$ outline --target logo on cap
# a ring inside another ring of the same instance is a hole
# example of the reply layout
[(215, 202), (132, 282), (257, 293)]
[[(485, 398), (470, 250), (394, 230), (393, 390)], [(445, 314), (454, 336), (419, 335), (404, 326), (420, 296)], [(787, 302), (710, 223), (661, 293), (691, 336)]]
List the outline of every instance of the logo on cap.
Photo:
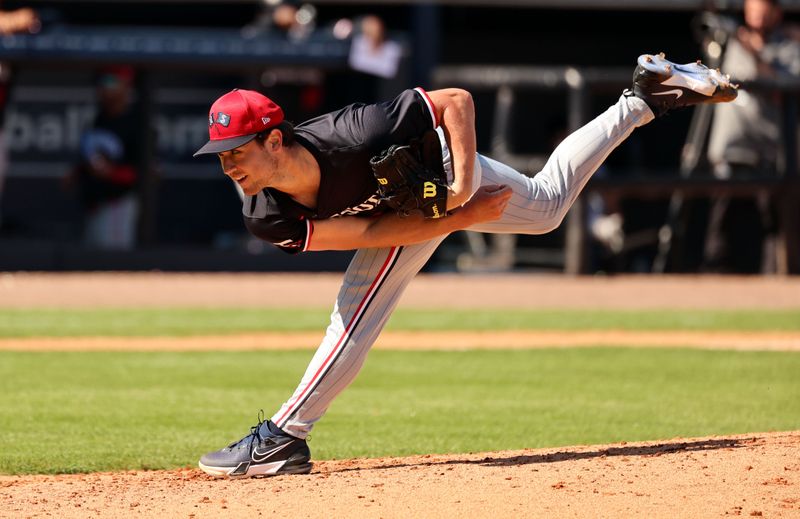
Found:
[(269, 117), (261, 117), (262, 122), (265, 126), (266, 125), (271, 121), (271, 118)]
[(209, 127), (216, 123), (220, 124), (225, 127), (229, 126), (231, 119), (230, 115), (223, 112), (218, 112), (215, 119), (213, 111), (209, 115)]

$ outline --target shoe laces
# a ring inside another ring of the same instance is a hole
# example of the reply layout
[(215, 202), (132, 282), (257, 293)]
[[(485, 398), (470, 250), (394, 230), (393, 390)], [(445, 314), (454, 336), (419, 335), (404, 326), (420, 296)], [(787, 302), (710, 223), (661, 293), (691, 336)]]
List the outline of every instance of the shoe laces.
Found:
[(261, 409), (257, 416), (258, 423), (250, 428), (250, 433), (245, 436), (241, 439), (230, 444), (227, 448), (232, 449), (241, 446), (251, 446), (255, 442), (260, 442), (262, 439), (258, 432), (263, 423), (266, 421), (263, 409)]

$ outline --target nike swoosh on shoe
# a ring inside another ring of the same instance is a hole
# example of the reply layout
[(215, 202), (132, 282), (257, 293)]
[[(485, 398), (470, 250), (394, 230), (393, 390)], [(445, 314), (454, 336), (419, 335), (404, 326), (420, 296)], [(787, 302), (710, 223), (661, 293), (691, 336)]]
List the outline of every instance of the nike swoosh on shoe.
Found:
[(654, 92), (650, 95), (661, 95), (674, 94), (676, 95), (676, 99), (680, 98), (683, 94), (683, 91), (679, 89), (671, 89), (673, 90), (669, 90), (660, 92)]
[(257, 447), (253, 449), (253, 451), (251, 454), (251, 458), (253, 462), (258, 463), (263, 461), (267, 459), (271, 456), (278, 452), (279, 452), (291, 444), (291, 442), (287, 442), (272, 449), (264, 452), (259, 452)]

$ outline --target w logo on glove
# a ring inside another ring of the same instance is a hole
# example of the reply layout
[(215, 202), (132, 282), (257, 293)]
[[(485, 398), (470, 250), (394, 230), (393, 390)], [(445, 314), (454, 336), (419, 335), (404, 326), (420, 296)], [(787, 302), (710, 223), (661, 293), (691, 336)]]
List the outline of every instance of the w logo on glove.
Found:
[(423, 185), (423, 198), (431, 198), (436, 197), (437, 189), (436, 185), (432, 182), (426, 181)]

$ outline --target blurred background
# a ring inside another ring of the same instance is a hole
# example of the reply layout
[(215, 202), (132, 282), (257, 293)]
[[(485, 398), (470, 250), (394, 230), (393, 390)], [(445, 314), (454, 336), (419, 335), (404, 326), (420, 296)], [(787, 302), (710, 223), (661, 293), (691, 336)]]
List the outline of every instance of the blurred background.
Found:
[(698, 273), (796, 274), (800, 272), (800, 205), (797, 158), (797, 96), (800, 91), (800, 33), (794, 24), (800, 13), (800, 1), (600, 0), (462, 0), (414, 3), (342, 1), (295, 2), (276, 0), (48, 1), (0, 2), (0, 241), (0, 270), (328, 271), (345, 269), (351, 253), (309, 253), (291, 257), (249, 236), (242, 225), (240, 198), (214, 158), (191, 158), (207, 138), (207, 109), (215, 98), (235, 87), (259, 90), (279, 102), (294, 123), (354, 102), (371, 102), (391, 98), (404, 88), (459, 86), (471, 91), (476, 101), (478, 150), (533, 176), (563, 137), (615, 101), (630, 80), (638, 54), (664, 51), (673, 62), (691, 62), (699, 58), (732, 74), (744, 92), (734, 106), (679, 111), (637, 132), (606, 161), (559, 230), (544, 236), (487, 236), (462, 232), (451, 235), (426, 267), (428, 271), (499, 272), (525, 270), (578, 273)]

